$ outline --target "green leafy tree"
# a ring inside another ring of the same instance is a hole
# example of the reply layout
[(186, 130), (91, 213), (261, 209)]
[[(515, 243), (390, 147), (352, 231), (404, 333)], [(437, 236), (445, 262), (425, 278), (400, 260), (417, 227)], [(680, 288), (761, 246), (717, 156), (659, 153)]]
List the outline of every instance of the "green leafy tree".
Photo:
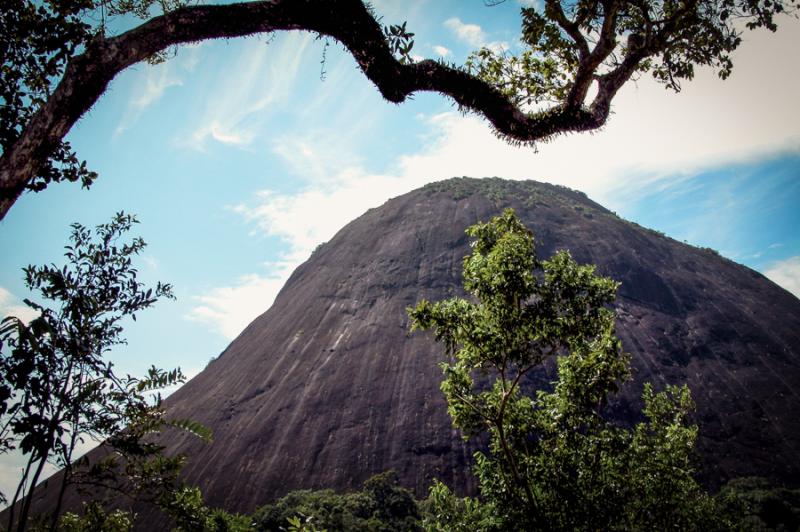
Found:
[(311, 521), (310, 517), (303, 519), (299, 516), (294, 516), (287, 519), (288, 525), (287, 532), (327, 532), (327, 529), (318, 529)]
[[(522, 37), (525, 47), (518, 56), (482, 48), (462, 67), (432, 60), (412, 61), (413, 34), (404, 23), (386, 25), (364, 0), (266, 0), (238, 3), (187, 5), (181, 0), (6, 0), (0, 15), (0, 145), (0, 220), (24, 190), (40, 190), (55, 181), (80, 181), (87, 187), (96, 177), (63, 140), (75, 122), (95, 104), (116, 74), (139, 62), (164, 59), (164, 52), (180, 45), (210, 39), (238, 37), (288, 30), (306, 30), (341, 43), (388, 102), (400, 103), (417, 91), (437, 92), (453, 99), (461, 109), (484, 115), (499, 135), (513, 142), (530, 144), (562, 133), (588, 131), (605, 125), (613, 100), (623, 84), (648, 72), (668, 87), (678, 91), (681, 81), (691, 79), (697, 66), (711, 66), (724, 78), (732, 72), (731, 52), (740, 45), (742, 31), (759, 27), (776, 30), (776, 15), (796, 10), (798, 0), (587, 0), (567, 1), (545, 0), (543, 10), (522, 9)], [(108, 18), (124, 14), (146, 19), (142, 24), (117, 35), (109, 30)]]
[(397, 473), (390, 471), (376, 475), (365, 481), (362, 490), (354, 493), (339, 494), (331, 490), (321, 490), (317, 491), (305, 490), (294, 491), (272, 504), (261, 507), (253, 514), (255, 530), (275, 532), (288, 529), (293, 530), (339, 530), (372, 532), (411, 531), (419, 529), (419, 511), (417, 504), (410, 491), (398, 485)]
[(800, 489), (791, 489), (771, 485), (767, 479), (756, 477), (746, 477), (730, 480), (715, 497), (723, 511), (729, 516), (739, 530), (766, 530), (787, 531), (800, 529)]
[(422, 525), (423, 530), (431, 532), (471, 532), (485, 530), (497, 530), (500, 526), (500, 521), (495, 515), (496, 513), (491, 502), (469, 497), (463, 498), (456, 497), (448, 487), (438, 480), (434, 480), (430, 488), (428, 498), (421, 503)]
[(206, 506), (201, 491), (195, 487), (184, 487), (171, 493), (161, 501), (160, 505), (175, 522), (174, 532), (249, 532), (253, 530), (252, 519), (246, 515), (232, 514), (220, 509), (213, 509)]
[(82, 516), (71, 512), (64, 514), (60, 521), (60, 530), (63, 532), (131, 532), (134, 520), (130, 513), (120, 510), (116, 510), (112, 512), (106, 512), (99, 503), (93, 502), (84, 505)]
[[(63, 469), (57, 506), (52, 516), (53, 528), (57, 522), (65, 489), (71, 481), (93, 482), (113, 488), (122, 466), (127, 474), (127, 488), (136, 491), (169, 489), (174, 483), (181, 458), (165, 458), (160, 455), (161, 447), (142, 438), (170, 422), (208, 438), (207, 429), (188, 421), (167, 421), (158, 389), (183, 382), (181, 370), (165, 371), (152, 367), (144, 379), (117, 375), (105, 356), (114, 347), (125, 343), (122, 324), (124, 320), (151, 306), (161, 297), (173, 298), (171, 285), (158, 283), (153, 290), (139, 282), (132, 260), (146, 245), (140, 237), (127, 242), (119, 240), (137, 221), (133, 216), (118, 213), (110, 223), (99, 225), (94, 232), (79, 224), (73, 224), (70, 243), (66, 248), (67, 265), (30, 266), (24, 269), (26, 285), (52, 304), (48, 305), (24, 300), (38, 315), (28, 323), (14, 317), (5, 318), (0, 326), (0, 446), (1, 452), (20, 451), (27, 459), (9, 513), (8, 529), (24, 530), (28, 521), (33, 492), (47, 463), (52, 463)], [(74, 470), (74, 454), (78, 444), (88, 438), (105, 442), (113, 451), (97, 463)]]
[[(713, 523), (713, 502), (694, 480), (691, 459), (697, 429), (686, 420), (693, 408), (688, 388), (672, 386), (657, 394), (647, 385), (644, 391), (644, 421), (629, 429), (613, 424), (603, 416), (603, 405), (629, 375), (629, 361), (614, 333), (614, 312), (607, 307), (613, 301), (617, 283), (595, 273), (595, 267), (577, 265), (565, 250), (544, 261), (536, 257), (533, 237), (510, 209), (487, 223), (479, 223), (466, 231), (473, 238), (472, 253), (463, 260), (464, 287), (473, 299), (454, 298), (435, 303), (422, 300), (411, 312), (412, 328), (433, 329), (437, 340), (443, 342), (450, 357), (442, 366), (444, 373), (443, 389), (453, 423), (468, 438), (488, 433), (489, 453), (476, 453), (476, 472), (482, 500), (456, 500), (446, 487), (436, 483), (429, 498), (426, 525), (431, 530), (501, 529), (506, 530), (643, 529), (692, 528)], [(550, 391), (530, 389), (525, 377), (551, 357), (557, 360), (558, 378)]]

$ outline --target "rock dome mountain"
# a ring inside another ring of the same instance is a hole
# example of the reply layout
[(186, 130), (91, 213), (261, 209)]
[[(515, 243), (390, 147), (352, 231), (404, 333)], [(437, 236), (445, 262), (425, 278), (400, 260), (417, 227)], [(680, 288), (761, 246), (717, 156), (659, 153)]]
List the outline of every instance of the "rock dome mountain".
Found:
[[(800, 300), (755, 271), (724, 258), (712, 250), (692, 247), (622, 219), (577, 191), (533, 181), (457, 178), (432, 184), (389, 201), (348, 224), (293, 273), (269, 310), (253, 321), (208, 367), (165, 401), (172, 416), (198, 421), (214, 430), (214, 443), (207, 444), (183, 432), (167, 434), (168, 453), (185, 453), (189, 460), (184, 470), (187, 481), (200, 487), (210, 505), (246, 512), (298, 488), (357, 489), (368, 476), (390, 469), (396, 470), (402, 483), (422, 497), (435, 477), (465, 493), (475, 491), (470, 465), (473, 449), (452, 427), (440, 389), (442, 349), (425, 333), (410, 334), (406, 309), (422, 298), (437, 300), (461, 293), (461, 264), (470, 247), (465, 228), (511, 207), (535, 235), (540, 258), (566, 248), (579, 263), (596, 263), (599, 272), (621, 282), (616, 303), (617, 333), (632, 358), (633, 378), (607, 408), (621, 424), (637, 420), (643, 383), (651, 381), (656, 389), (687, 382), (697, 404), (699, 470), (703, 481), (713, 489), (731, 477), (757, 475), (792, 487), (800, 484)], [(533, 377), (530, 386), (546, 386), (554, 377), (552, 363)]]
[[(733, 476), (756, 475), (796, 486), (800, 477), (800, 300), (756, 272), (707, 250), (692, 247), (626, 221), (576, 191), (531, 181), (458, 178), (432, 184), (391, 200), (351, 222), (295, 271), (269, 310), (255, 320), (205, 370), (168, 399), (173, 415), (194, 419), (212, 428), (216, 439), (210, 446), (186, 435), (176, 435), (169, 451), (187, 453), (186, 480), (200, 486), (210, 504), (244, 512), (296, 488), (356, 489), (371, 474), (395, 468), (402, 482), (422, 496), (435, 476), (467, 493), (475, 488), (469, 470), (472, 450), (452, 427), (439, 389), (442, 348), (424, 333), (409, 334), (406, 309), (422, 298), (438, 300), (461, 292), (461, 260), (470, 250), (465, 227), (512, 207), (536, 236), (538, 253), (542, 258), (566, 247), (579, 263), (597, 263), (599, 272), (621, 282), (616, 305), (618, 335), (632, 357), (633, 379), (608, 408), (622, 422), (635, 420), (643, 384), (688, 383), (698, 406), (696, 420), (700, 427), (698, 449), (703, 479), (713, 487)], [(533, 384), (545, 385), (552, 377), (552, 367), (541, 371)]]

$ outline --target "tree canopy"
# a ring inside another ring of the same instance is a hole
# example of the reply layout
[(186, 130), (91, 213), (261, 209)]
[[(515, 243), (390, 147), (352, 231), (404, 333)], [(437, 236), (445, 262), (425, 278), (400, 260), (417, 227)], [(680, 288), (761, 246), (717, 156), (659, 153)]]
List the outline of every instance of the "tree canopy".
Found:
[[(205, 40), (301, 29), (339, 41), (388, 102), (400, 103), (416, 91), (436, 92), (453, 99), (462, 110), (484, 115), (499, 136), (515, 143), (531, 144), (564, 133), (593, 130), (606, 124), (615, 95), (626, 82), (648, 72), (671, 89), (679, 90), (681, 81), (693, 78), (695, 66), (711, 66), (724, 78), (732, 72), (731, 52), (739, 46), (743, 30), (762, 27), (775, 31), (775, 15), (796, 9), (797, 0), (613, 0), (545, 1), (543, 11), (524, 7), (521, 12), (522, 39), (526, 49), (516, 56), (485, 49), (476, 51), (464, 67), (431, 60), (412, 61), (413, 33), (402, 24), (384, 25), (374, 9), (360, 0), (269, 0), (221, 5), (183, 5), (182, 0), (11, 0), (0, 14), (0, 60), (3, 66), (0, 90), (0, 219), (24, 190), (40, 190), (53, 182), (70, 180), (89, 186), (96, 176), (63, 139), (74, 124), (97, 101), (115, 75), (137, 62), (159, 60), (170, 47)], [(117, 36), (109, 31), (108, 21), (121, 15), (134, 15), (145, 22)]]
[[(618, 283), (596, 274), (593, 265), (577, 265), (565, 250), (544, 261), (536, 257), (532, 235), (508, 208), (501, 216), (469, 228), (473, 252), (464, 259), (464, 287), (472, 299), (454, 298), (434, 303), (423, 300), (410, 312), (413, 328), (433, 329), (451, 357), (441, 365), (445, 376), (442, 387), (453, 423), (468, 438), (488, 434), (488, 453), (477, 452), (475, 470), (482, 499), (456, 503), (444, 484), (434, 484), (431, 495), (434, 530), (592, 530), (697, 529), (723, 525), (710, 498), (693, 478), (692, 455), (698, 428), (687, 421), (693, 407), (688, 388), (672, 386), (656, 394), (648, 384), (643, 391), (643, 421), (630, 428), (608, 421), (602, 409), (629, 373), (629, 361), (614, 333), (615, 313), (606, 306), (613, 301)], [(526, 378), (549, 358), (556, 358), (558, 376), (550, 390), (532, 388)]]

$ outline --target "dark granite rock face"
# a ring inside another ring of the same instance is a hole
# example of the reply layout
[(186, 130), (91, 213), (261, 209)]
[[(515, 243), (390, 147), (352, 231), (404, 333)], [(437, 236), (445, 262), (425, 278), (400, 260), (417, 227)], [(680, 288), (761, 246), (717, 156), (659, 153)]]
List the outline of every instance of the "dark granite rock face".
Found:
[[(461, 260), (469, 250), (464, 228), (512, 206), (535, 234), (540, 257), (566, 247), (578, 261), (596, 263), (600, 272), (622, 282), (617, 303), (618, 333), (633, 358), (634, 378), (609, 408), (619, 419), (633, 421), (640, 405), (641, 383), (688, 383), (697, 402), (703, 477), (714, 485), (732, 476), (761, 475), (796, 486), (800, 480), (800, 395), (800, 301), (759, 274), (708, 251), (690, 247), (620, 219), (577, 192), (533, 182), (457, 179), (435, 184), (394, 199), (349, 224), (296, 270), (270, 309), (251, 324), (209, 367), (169, 399), (173, 414), (193, 418), (213, 428), (216, 442), (208, 446), (184, 436), (176, 436), (170, 450), (188, 453), (187, 479), (199, 485), (212, 504), (244, 511), (295, 488), (354, 489), (370, 475), (393, 467), (405, 484), (423, 494), (434, 476), (467, 492), (475, 488), (468, 470), (472, 450), (452, 427), (439, 389), (441, 349), (425, 334), (409, 335), (405, 309), (421, 298), (436, 300), (460, 293)], [(544, 369), (537, 379), (545, 383), (553, 376)]]
[[(194, 419), (214, 429), (214, 443), (207, 445), (183, 434), (170, 435), (169, 451), (187, 453), (186, 480), (201, 487), (210, 504), (244, 512), (297, 488), (355, 489), (372, 474), (394, 468), (404, 484), (423, 496), (434, 476), (466, 493), (476, 488), (469, 471), (472, 449), (452, 427), (439, 389), (442, 349), (426, 334), (409, 334), (406, 309), (422, 298), (437, 300), (461, 293), (461, 259), (470, 251), (464, 229), (511, 206), (535, 234), (540, 257), (566, 247), (578, 262), (597, 264), (599, 272), (622, 282), (617, 300), (618, 334), (632, 358), (634, 378), (608, 408), (623, 423), (636, 420), (643, 382), (651, 381), (658, 390), (668, 383), (688, 383), (698, 405), (699, 447), (704, 481), (713, 486), (733, 476), (758, 475), (796, 487), (800, 482), (800, 300), (757, 273), (708, 251), (691, 247), (625, 221), (575, 191), (533, 182), (456, 179), (430, 185), (392, 200), (351, 222), (293, 273), (271, 308), (247, 327), (214, 362), (167, 400), (173, 415)], [(552, 364), (534, 378), (540, 385), (552, 379)]]

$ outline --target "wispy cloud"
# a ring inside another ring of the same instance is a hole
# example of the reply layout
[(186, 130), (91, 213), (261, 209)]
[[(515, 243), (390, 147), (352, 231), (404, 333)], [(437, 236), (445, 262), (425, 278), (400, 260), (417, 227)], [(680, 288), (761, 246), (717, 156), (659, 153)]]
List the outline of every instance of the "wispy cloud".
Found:
[(181, 85), (182, 81), (170, 75), (169, 70), (165, 64), (164, 68), (149, 70), (149, 74), (145, 79), (145, 84), (141, 91), (132, 101), (133, 106), (140, 109), (144, 109), (159, 99), (169, 87)]
[(119, 135), (134, 126), (138, 121), (145, 110), (163, 97), (166, 90), (171, 87), (183, 85), (181, 80), (175, 72), (175, 67), (169, 61), (156, 65), (146, 65), (146, 75), (140, 78), (133, 90), (133, 94), (124, 113), (122, 118), (115, 131), (115, 135)]
[(213, 74), (216, 81), (205, 94), (204, 101), (205, 108), (191, 124), (187, 133), (178, 138), (179, 146), (203, 150), (209, 140), (231, 146), (248, 147), (257, 136), (263, 133), (269, 118), (269, 110), (280, 104), (294, 88), (298, 69), (309, 44), (314, 38), (309, 34), (292, 33), (274, 43), (270, 43), (255, 39), (235, 44), (243, 49), (236, 62), (225, 66), (225, 71)]
[(357, 155), (358, 149), (353, 145), (360, 119), (355, 114), (352, 119), (352, 125), (343, 122), (341, 129), (332, 128), (316, 129), (282, 135), (270, 143), (272, 153), (279, 156), (292, 176), (306, 182), (322, 184), (337, 180), (342, 168), (349, 168), (360, 165), (361, 159)]
[(799, 298), (800, 298), (800, 256), (796, 256), (780, 261), (774, 263), (763, 272), (767, 277)]
[(243, 147), (249, 145), (252, 141), (255, 135), (253, 131), (246, 128), (237, 128), (235, 124), (222, 124), (214, 121), (196, 130), (191, 137), (194, 141), (193, 146), (198, 149), (202, 147), (206, 139), (210, 138), (222, 144)]
[(131, 91), (131, 95), (121, 119), (114, 132), (115, 137), (134, 127), (146, 110), (158, 102), (171, 87), (183, 86), (183, 76), (193, 72), (202, 59), (202, 55), (206, 46), (206, 43), (194, 43), (181, 46), (177, 51), (176, 56), (168, 58), (164, 62), (154, 65), (143, 63), (133, 68), (145, 70), (145, 76), (137, 76)]
[(151, 270), (158, 270), (160, 263), (158, 259), (151, 255), (141, 255), (141, 259), (147, 266)]

